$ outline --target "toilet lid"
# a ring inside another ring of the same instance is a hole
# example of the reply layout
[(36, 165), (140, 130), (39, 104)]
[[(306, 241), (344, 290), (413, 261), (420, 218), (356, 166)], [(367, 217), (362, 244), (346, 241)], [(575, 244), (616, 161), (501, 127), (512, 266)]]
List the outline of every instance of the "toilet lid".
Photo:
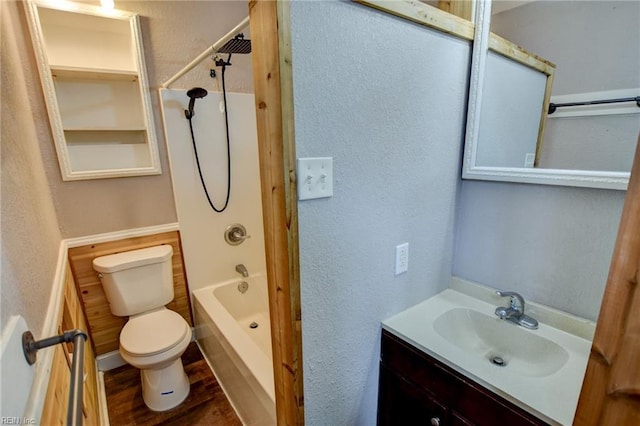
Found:
[(120, 345), (127, 353), (140, 356), (150, 356), (170, 349), (178, 344), (185, 336), (189, 329), (188, 325), (182, 316), (175, 312), (167, 309), (156, 311), (129, 319), (123, 328), (120, 335)]

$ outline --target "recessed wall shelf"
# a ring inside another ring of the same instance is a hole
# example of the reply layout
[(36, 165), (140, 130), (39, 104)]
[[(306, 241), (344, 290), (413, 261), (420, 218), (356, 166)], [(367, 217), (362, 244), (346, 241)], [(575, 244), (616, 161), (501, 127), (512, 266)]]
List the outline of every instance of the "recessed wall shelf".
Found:
[(138, 72), (129, 70), (99, 69), (76, 67), (57, 66), (51, 65), (50, 67), (52, 76), (55, 78), (60, 78), (72, 80), (76, 79), (97, 80), (118, 80), (131, 81), (135, 82), (138, 81)]
[(27, 13), (63, 181), (157, 174), (161, 172), (138, 18), (137, 14), (115, 10), (106, 11), (96, 6), (56, 1), (34, 0), (26, 3)]

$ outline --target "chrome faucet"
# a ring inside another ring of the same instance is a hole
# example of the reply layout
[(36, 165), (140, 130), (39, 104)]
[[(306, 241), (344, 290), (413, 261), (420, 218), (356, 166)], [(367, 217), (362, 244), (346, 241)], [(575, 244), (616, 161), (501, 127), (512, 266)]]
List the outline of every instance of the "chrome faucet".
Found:
[(249, 276), (248, 270), (247, 269), (244, 264), (239, 264), (235, 266), (235, 270), (239, 273), (245, 278)]
[(500, 319), (510, 321), (529, 329), (538, 329), (538, 321), (524, 314), (525, 302), (523, 297), (519, 294), (515, 292), (510, 292), (496, 291), (496, 295), (503, 297), (510, 297), (510, 307), (500, 307), (496, 308), (495, 313)]

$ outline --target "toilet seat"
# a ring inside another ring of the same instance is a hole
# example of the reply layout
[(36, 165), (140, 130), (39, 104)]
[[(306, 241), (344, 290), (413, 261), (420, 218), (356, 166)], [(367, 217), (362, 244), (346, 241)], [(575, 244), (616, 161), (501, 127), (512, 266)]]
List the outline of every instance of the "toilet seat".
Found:
[(183, 341), (187, 333), (190, 332), (189, 326), (182, 316), (175, 312), (167, 309), (162, 309), (130, 318), (123, 328), (120, 335), (120, 348), (129, 355), (136, 357), (141, 357), (152, 356), (163, 352), (167, 352)]

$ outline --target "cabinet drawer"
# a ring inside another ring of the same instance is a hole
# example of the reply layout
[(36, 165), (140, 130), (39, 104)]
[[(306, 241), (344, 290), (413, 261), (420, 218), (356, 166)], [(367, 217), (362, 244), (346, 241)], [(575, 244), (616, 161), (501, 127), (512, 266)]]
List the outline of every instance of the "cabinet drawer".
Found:
[(465, 386), (461, 387), (459, 395), (451, 406), (457, 413), (463, 413), (464, 419), (475, 425), (486, 425), (507, 424), (523, 426), (538, 425), (546, 425), (546, 423), (509, 402), (485, 389), (477, 384), (468, 382)]

